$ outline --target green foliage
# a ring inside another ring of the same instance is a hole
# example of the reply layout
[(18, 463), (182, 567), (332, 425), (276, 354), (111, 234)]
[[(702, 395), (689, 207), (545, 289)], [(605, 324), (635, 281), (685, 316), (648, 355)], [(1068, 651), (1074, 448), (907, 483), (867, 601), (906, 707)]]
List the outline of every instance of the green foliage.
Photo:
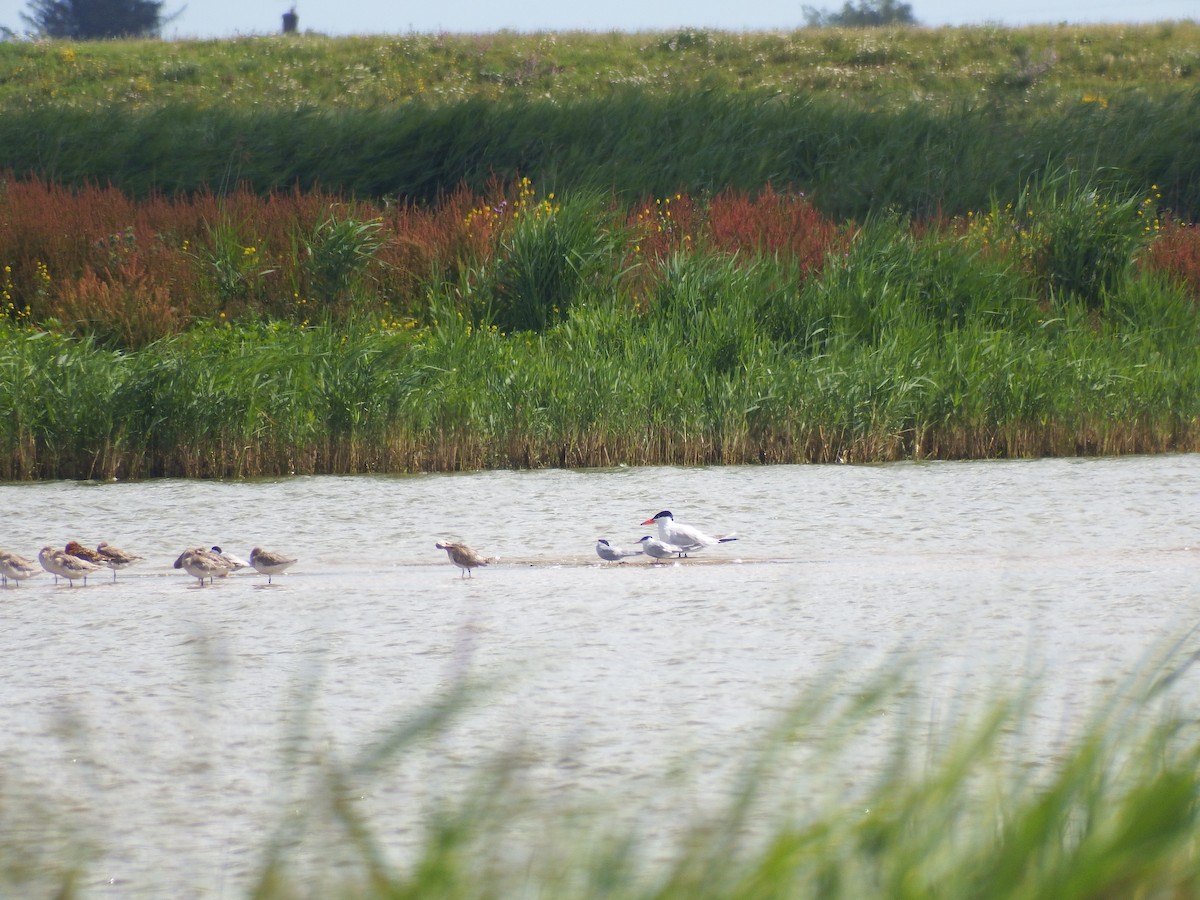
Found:
[(1028, 254), (1036, 277), (1043, 281), (1050, 291), (1076, 295), (1091, 307), (1100, 305), (1105, 295), (1120, 287), (1133, 268), (1135, 256), (1147, 243), (1147, 229), (1143, 209), (1146, 204), (1134, 197), (1120, 198), (1108, 191), (1089, 184), (1080, 184), (1077, 174), (1061, 175), (1051, 173), (1027, 186), (1019, 197), (1010, 224), (1021, 236), (1022, 252)]
[(487, 307), (486, 320), (506, 331), (540, 331), (566, 317), (581, 290), (606, 270), (611, 270), (611, 258), (617, 246), (597, 197), (580, 196), (563, 203), (554, 203), (552, 194), (549, 199), (526, 211), (500, 232), (490, 266), (482, 273)]
[(565, 200), (555, 213), (521, 215), (497, 230), (498, 265), (465, 271), (461, 281), (429, 280), (421, 321), (369, 318), (357, 300), (341, 315), (320, 317), (313, 326), (227, 320), (124, 353), (10, 322), (0, 338), (0, 477), (241, 476), (273, 473), (438, 470), (535, 466), (946, 458), (1179, 450), (1198, 447), (1200, 312), (1182, 288), (1157, 275), (1129, 273), (1093, 297), (1059, 288), (1039, 295), (1040, 275), (1027, 269), (1019, 252), (984, 239), (995, 226), (960, 223), (922, 234), (894, 216), (871, 221), (816, 274), (790, 258), (683, 249), (632, 264), (610, 248), (612, 214), (597, 215), (594, 203)]
[(382, 244), (379, 234), (382, 224), (379, 220), (361, 221), (349, 216), (339, 218), (331, 212), (314, 227), (311, 234), (302, 238), (301, 265), (308, 291), (322, 302), (334, 304), (346, 298), (377, 254)]
[(218, 299), (219, 310), (223, 312), (232, 304), (253, 302), (259, 298), (263, 278), (271, 273), (271, 269), (263, 266), (256, 239), (242, 233), (243, 229), (227, 216), (223, 216), (216, 223), (205, 223), (208, 241), (194, 251), (193, 255), (201, 269), (204, 278)]

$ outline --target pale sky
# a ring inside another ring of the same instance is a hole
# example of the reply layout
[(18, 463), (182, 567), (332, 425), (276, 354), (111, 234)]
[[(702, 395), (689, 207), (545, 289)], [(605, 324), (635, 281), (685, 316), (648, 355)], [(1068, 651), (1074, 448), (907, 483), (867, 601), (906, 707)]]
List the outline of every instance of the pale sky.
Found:
[[(517, 31), (660, 31), (688, 27), (728, 30), (787, 30), (802, 26), (804, 5), (831, 11), (840, 10), (845, 0), (668, 0), (607, 0), (597, 3), (573, 3), (556, 0), (447, 0), (411, 4), (394, 0), (295, 0), (301, 29), (333, 35), (374, 33), (449, 32), (483, 33), (506, 29)], [(1095, 0), (995, 0), (974, 4), (956, 0), (908, 0), (919, 23), (930, 26), (994, 23), (1008, 25), (1044, 23), (1149, 22), (1165, 20), (1200, 19), (1200, 0)], [(274, 33), (280, 31), (281, 17), (293, 0), (165, 0), (164, 13), (185, 9), (165, 30), (164, 36), (213, 38)], [(21, 33), (26, 30), (19, 13), (28, 12), (29, 0), (0, 0), (0, 24)]]

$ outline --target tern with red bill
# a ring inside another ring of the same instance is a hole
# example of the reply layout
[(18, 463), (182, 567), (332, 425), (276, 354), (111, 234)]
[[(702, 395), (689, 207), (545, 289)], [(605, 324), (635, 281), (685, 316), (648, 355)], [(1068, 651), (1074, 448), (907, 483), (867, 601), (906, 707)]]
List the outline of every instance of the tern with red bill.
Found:
[(641, 524), (646, 525), (657, 524), (658, 538), (662, 543), (678, 547), (680, 555), (723, 543), (738, 540), (733, 534), (718, 537), (709, 535), (690, 525), (676, 522), (671, 512), (665, 509)]

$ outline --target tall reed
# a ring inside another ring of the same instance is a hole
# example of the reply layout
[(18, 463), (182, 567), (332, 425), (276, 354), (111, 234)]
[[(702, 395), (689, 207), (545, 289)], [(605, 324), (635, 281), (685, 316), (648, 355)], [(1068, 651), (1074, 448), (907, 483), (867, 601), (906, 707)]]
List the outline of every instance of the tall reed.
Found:
[[(550, 198), (523, 181), (508, 196), (455, 195), (442, 211), (355, 205), (338, 212), (349, 231), (323, 298), (312, 288), (302, 215), (319, 227), (330, 213), (305, 198), (274, 197), (260, 218), (253, 195), (232, 195), (215, 213), (247, 212), (231, 238), (154, 238), (140, 232), (62, 251), (136, 258), (182, 256), (197, 283), (215, 277), (211, 257), (224, 253), (231, 292), (150, 294), (209, 314), (127, 343), (113, 339), (118, 327), (146, 326), (124, 285), (129, 325), (88, 326), (33, 315), (26, 307), (51, 302), (59, 277), (43, 263), (4, 289), (18, 298), (0, 335), (1, 477), (242, 476), (273, 473), (476, 469), (483, 467), (814, 461), (1143, 452), (1197, 447), (1197, 300), (1175, 268), (1138, 247), (1161, 232), (1137, 198), (1098, 208), (1090, 185), (1078, 184), (1053, 204), (1022, 213), (1022, 239), (1001, 213), (919, 224), (892, 214), (837, 228), (799, 197), (722, 195), (705, 204), (678, 193), (623, 208), (588, 195)], [(1072, 286), (1039, 249), (1060, 234), (1109, 254)], [(1128, 239), (1117, 247), (1104, 210), (1113, 209)], [(178, 217), (188, 204), (178, 199), (160, 208)], [(1167, 230), (1176, 249), (1188, 231)], [(215, 228), (189, 211), (193, 228)]]
[(1159, 96), (1117, 87), (1102, 109), (1073, 94), (1034, 115), (1019, 104), (962, 103), (941, 109), (918, 100), (863, 110), (836, 95), (766, 91), (686, 91), (664, 96), (630, 88), (605, 97), (466, 99), (452, 105), (424, 102), (360, 110), (168, 107), (143, 113), (117, 105), (99, 112), (40, 108), (0, 116), (0, 169), (74, 185), (108, 182), (133, 195), (231, 189), (240, 184), (259, 192), (320, 188), (360, 198), (396, 197), (427, 203), (462, 184), (479, 193), (496, 176), (509, 182), (523, 175), (551, 190), (616, 191), (626, 198), (758, 189), (765, 184), (805, 191), (829, 217), (861, 219), (889, 209), (921, 217), (983, 209), (992, 195), (1006, 196), (1042, 169), (1079, 169), (1101, 186), (1126, 192), (1138, 186), (1157, 184), (1166, 206), (1188, 221), (1200, 214), (1200, 165), (1192, 151), (1198, 141), (1200, 92), (1175, 87)]

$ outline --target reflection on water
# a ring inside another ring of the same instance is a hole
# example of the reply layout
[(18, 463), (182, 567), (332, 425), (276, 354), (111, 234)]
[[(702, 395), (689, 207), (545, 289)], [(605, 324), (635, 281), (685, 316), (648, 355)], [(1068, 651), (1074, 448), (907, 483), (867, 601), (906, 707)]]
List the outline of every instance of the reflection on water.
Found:
[[(383, 477), (322, 477), (240, 483), (45, 484), (0, 486), (5, 523), (0, 546), (33, 558), (42, 545), (106, 540), (147, 558), (136, 567), (71, 588), (42, 575), (0, 594), (0, 759), (9, 774), (3, 800), (37, 804), (67, 818), (97, 845), (84, 885), (93, 896), (238, 896), (261, 860), (266, 837), (293, 796), (284, 754), (298, 721), (320, 753), (348, 756), (467, 674), (491, 684), (487, 697), (435, 743), (365, 790), (363, 802), (398, 847), (417, 836), (422, 813), (502, 753), (518, 753), (535, 791), (655, 811), (677, 802), (681, 762), (698, 805), (798, 693), (839, 670), (848, 684), (901, 651), (918, 659), (943, 706), (1036, 678), (1047, 689), (1047, 727), (1056, 729), (1168, 638), (1185, 633), (1200, 612), (1195, 510), (1200, 509), (1200, 456), (1110, 460), (910, 464), (865, 467), (667, 468)], [(592, 547), (599, 536), (627, 546), (654, 529), (638, 524), (663, 508), (711, 532), (737, 531), (741, 539), (677, 565), (601, 564)], [(265, 577), (240, 573), (206, 588), (170, 565), (185, 547), (217, 544), (243, 557), (256, 545), (300, 557), (299, 563), (268, 587)], [(464, 541), (500, 561), (465, 580), (433, 544), (444, 537)]]

